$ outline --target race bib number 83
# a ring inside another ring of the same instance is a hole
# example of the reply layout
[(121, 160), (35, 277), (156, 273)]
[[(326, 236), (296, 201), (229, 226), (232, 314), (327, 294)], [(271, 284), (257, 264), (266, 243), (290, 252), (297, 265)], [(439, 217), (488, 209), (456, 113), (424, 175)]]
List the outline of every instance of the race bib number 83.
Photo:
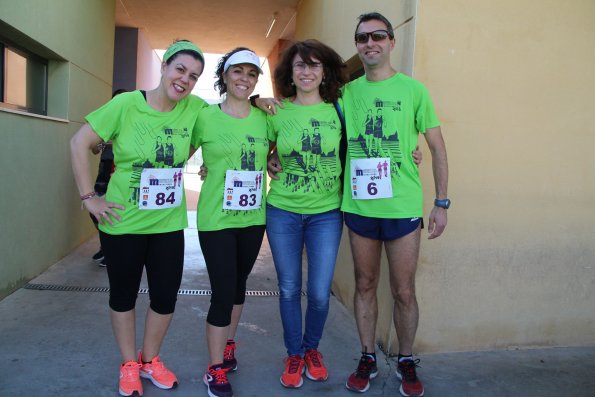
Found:
[(262, 195), (263, 171), (241, 171), (227, 170), (225, 181), (223, 203), (223, 209), (240, 210), (252, 210), (261, 208)]

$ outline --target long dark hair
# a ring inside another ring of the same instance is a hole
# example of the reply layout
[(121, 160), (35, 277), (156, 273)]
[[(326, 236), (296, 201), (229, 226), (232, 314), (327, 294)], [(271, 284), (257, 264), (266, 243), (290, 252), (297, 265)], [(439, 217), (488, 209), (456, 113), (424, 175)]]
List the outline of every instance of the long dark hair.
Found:
[(331, 48), (324, 44), (314, 39), (310, 39), (301, 42), (297, 42), (285, 50), (278, 65), (275, 69), (274, 76), (275, 85), (280, 95), (284, 97), (291, 97), (296, 95), (296, 88), (293, 82), (293, 59), (297, 53), (305, 63), (310, 65), (314, 64), (313, 58), (317, 59), (323, 66), (323, 79), (319, 88), (319, 92), (324, 102), (333, 103), (341, 96), (341, 87), (348, 81), (343, 59)]

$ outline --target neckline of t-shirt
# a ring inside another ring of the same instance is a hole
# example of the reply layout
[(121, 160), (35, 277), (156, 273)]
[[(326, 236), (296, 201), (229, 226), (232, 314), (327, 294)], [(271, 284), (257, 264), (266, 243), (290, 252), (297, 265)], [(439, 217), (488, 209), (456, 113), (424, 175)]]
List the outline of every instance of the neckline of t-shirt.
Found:
[(292, 99), (291, 98), (287, 98), (286, 100), (286, 104), (288, 104), (297, 108), (302, 108), (306, 107), (310, 108), (318, 106), (327, 105), (329, 105), (329, 103), (323, 101), (313, 104), (300, 104), (294, 103)]
[(245, 120), (249, 118), (253, 113), (254, 109), (251, 105), (250, 110), (250, 111), (248, 115), (244, 117), (239, 118), (234, 116), (230, 115), (223, 111), (222, 106), (221, 108), (222, 103), (218, 103), (217, 105), (216, 103), (219, 112), (233, 120)]
[(147, 96), (146, 95), (146, 91), (142, 90), (138, 90), (139, 94), (140, 94), (142, 99), (141, 101), (144, 107), (150, 111), (152, 113), (158, 115), (170, 115), (177, 111), (179, 107), (178, 105), (182, 102), (188, 98), (188, 97), (183, 98), (183, 99), (176, 103), (174, 107), (169, 111), (165, 111), (163, 112), (156, 109), (152, 107), (148, 104)]
[(365, 82), (369, 84), (373, 84), (373, 85), (385, 83), (385, 82), (400, 78), (404, 74), (400, 72), (396, 72), (395, 74), (386, 79), (377, 81), (368, 80), (366, 76), (362, 76)]

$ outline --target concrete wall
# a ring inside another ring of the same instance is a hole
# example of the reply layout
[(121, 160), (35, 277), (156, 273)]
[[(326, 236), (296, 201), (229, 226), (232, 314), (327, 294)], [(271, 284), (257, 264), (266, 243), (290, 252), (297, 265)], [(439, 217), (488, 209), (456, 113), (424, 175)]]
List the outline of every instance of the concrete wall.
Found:
[(0, 0), (1, 19), (9, 28), (9, 34), (22, 45), (49, 59), (48, 117), (36, 116), (0, 110), (0, 136), (3, 143), (3, 154), (0, 159), (0, 180), (9, 182), (3, 185), (0, 206), (0, 250), (2, 257), (0, 264), (0, 299), (62, 258), (78, 245), (90, 237), (94, 229), (86, 213), (80, 210), (80, 202), (71, 171), (69, 148), (69, 139), (81, 126), (87, 113), (107, 101), (111, 96), (115, 1), (95, 0), (82, 2), (74, 0), (55, 0), (50, 3), (43, 0), (30, 0), (23, 2)]
[(151, 90), (158, 86), (161, 75), (160, 71), (161, 61), (154, 49), (150, 45), (142, 29), (123, 27), (115, 28), (113, 84), (114, 90), (119, 89), (124, 89), (131, 91), (138, 89), (147, 90)]
[(161, 76), (161, 61), (154, 49), (150, 45), (142, 28), (138, 33), (137, 63), (136, 74), (136, 89), (151, 90), (158, 86)]
[[(589, 0), (578, 0), (564, 7), (555, 2), (512, 1), (454, 0), (449, 2), (375, 1), (305, 0), (299, 4), (296, 35), (300, 38), (315, 37), (336, 48), (346, 60), (355, 53), (352, 38), (356, 15), (377, 9), (397, 25), (409, 15), (416, 17), (405, 29), (412, 29), (402, 46), (415, 52), (413, 59), (394, 59), (410, 54), (406, 49), (395, 51), (392, 64), (402, 71), (412, 64), (412, 74), (428, 86), (441, 118), (449, 156), (450, 174), (449, 195), (453, 200), (446, 233), (436, 241), (422, 240), (417, 285), (421, 316), (415, 352), (479, 350), (540, 346), (595, 345), (595, 249), (593, 243), (595, 216), (595, 161), (588, 151), (595, 146), (595, 135), (589, 119), (595, 99), (595, 81), (591, 77), (595, 56), (595, 3)], [(383, 277), (379, 294), (380, 310), (377, 340), (392, 352), (398, 351), (391, 315), (392, 304), (386, 280), (386, 262), (383, 257)], [(352, 309), (353, 273), (348, 241), (344, 237), (335, 275), (334, 292)], [(421, 170), (424, 184), (426, 223), (434, 195), (430, 156), (426, 149)]]
[(121, 27), (117, 27), (115, 30), (113, 66), (113, 84), (114, 90), (119, 89), (124, 89), (128, 91), (133, 91), (138, 88), (136, 82), (137, 76), (137, 57), (138, 53), (142, 53), (138, 47), (139, 30), (137, 28)]

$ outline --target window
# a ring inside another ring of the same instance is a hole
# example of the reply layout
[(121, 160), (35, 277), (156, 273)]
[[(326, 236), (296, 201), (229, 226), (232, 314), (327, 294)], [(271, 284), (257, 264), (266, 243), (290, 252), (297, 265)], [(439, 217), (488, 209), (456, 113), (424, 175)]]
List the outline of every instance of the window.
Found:
[(16, 47), (4, 41), (0, 41), (0, 106), (29, 112), (43, 115), (47, 115), (48, 61), (34, 54)]

